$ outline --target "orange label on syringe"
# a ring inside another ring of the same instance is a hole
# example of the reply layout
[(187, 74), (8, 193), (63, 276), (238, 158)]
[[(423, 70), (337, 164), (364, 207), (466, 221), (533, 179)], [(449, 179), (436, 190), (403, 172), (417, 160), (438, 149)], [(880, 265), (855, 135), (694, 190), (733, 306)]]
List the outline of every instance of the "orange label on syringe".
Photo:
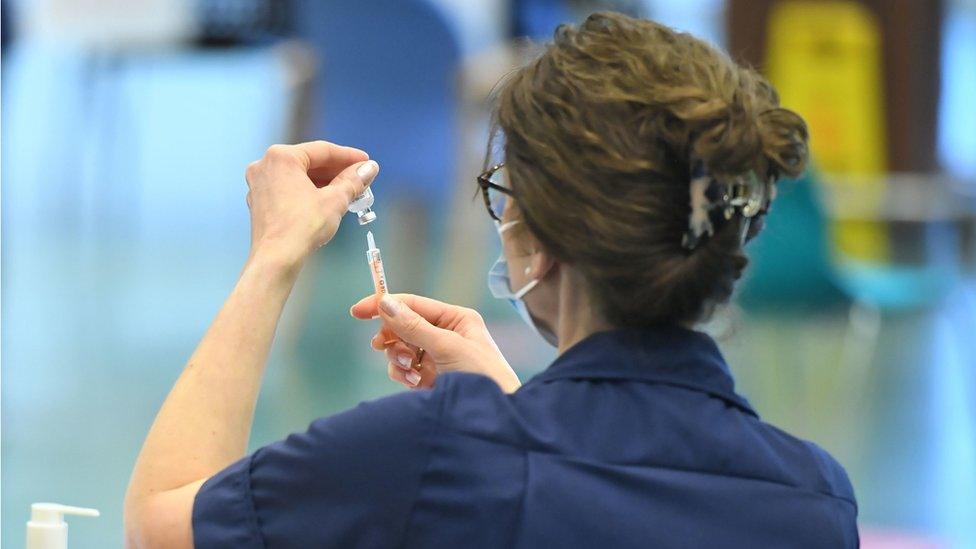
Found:
[(376, 246), (371, 232), (367, 232), (368, 249), (366, 252), (366, 256), (371, 272), (375, 293), (381, 295), (388, 293), (387, 285), (381, 255), (379, 250)]
[[(375, 294), (378, 298), (388, 293), (388, 289), (380, 251), (376, 246), (372, 232), (368, 230), (367, 235), (368, 248), (366, 252), (367, 262), (370, 268)], [(384, 345), (390, 345), (398, 341), (398, 338), (393, 337), (384, 341)], [(383, 331), (392, 336), (392, 332)]]
[(367, 251), (367, 257), (370, 267), (375, 293), (379, 295), (387, 294), (386, 280), (381, 257), (378, 250)]

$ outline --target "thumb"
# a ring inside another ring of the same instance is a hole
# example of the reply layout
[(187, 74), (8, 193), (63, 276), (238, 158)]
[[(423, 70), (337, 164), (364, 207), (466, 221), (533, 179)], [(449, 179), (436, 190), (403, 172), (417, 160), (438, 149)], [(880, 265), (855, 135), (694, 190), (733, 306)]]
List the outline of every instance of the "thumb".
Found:
[(390, 329), (405, 342), (423, 348), (429, 352), (442, 355), (449, 349), (456, 338), (461, 337), (454, 332), (434, 326), (419, 314), (411, 309), (405, 303), (386, 293), (379, 301), (379, 312), (386, 325)]
[(345, 212), (351, 202), (362, 193), (374, 181), (379, 169), (378, 165), (373, 159), (348, 166), (342, 171), (327, 185), (318, 191), (331, 197), (331, 202), (339, 213)]

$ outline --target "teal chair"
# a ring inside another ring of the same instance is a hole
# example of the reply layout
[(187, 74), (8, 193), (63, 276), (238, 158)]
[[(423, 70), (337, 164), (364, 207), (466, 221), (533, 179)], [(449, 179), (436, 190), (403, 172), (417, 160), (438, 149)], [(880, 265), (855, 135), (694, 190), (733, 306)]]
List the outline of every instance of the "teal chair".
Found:
[(765, 221), (766, 228), (746, 249), (750, 261), (736, 299), (738, 304), (748, 310), (795, 308), (802, 309), (828, 307), (844, 302), (846, 298), (834, 281), (830, 259), (830, 246), (825, 216), (818, 198), (817, 175), (812, 169), (799, 179), (781, 181), (778, 186), (778, 195)]

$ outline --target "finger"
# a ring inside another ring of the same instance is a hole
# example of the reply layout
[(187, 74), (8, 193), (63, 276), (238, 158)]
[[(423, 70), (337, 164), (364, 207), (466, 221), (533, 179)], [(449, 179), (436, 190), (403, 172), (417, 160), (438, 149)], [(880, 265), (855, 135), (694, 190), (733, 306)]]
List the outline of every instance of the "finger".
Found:
[(371, 338), (371, 347), (376, 350), (384, 350), (396, 343), (401, 341), (399, 337), (384, 326)]
[(260, 161), (254, 161), (249, 163), (245, 170), (245, 182), (250, 190), (252, 186), (252, 180), (260, 169), (261, 165)]
[(401, 340), (393, 330), (384, 324), (381, 328), (378, 334), (381, 339), (382, 343), (387, 347)]
[(411, 388), (418, 387), (423, 379), (422, 375), (415, 371), (405, 371), (401, 369), (396, 365), (392, 363), (388, 363), (388, 375), (390, 379)]
[(316, 187), (322, 188), (330, 184), (335, 177), (339, 175), (348, 165), (343, 166), (334, 166), (312, 169), (307, 171), (308, 176)]
[(376, 294), (371, 294), (363, 298), (349, 308), (350, 315), (361, 320), (369, 320), (379, 318), (378, 309), (378, 302), (380, 295)]
[(379, 170), (378, 164), (373, 160), (368, 160), (364, 162), (354, 164), (345, 169), (320, 191), (329, 197), (331, 202), (338, 213), (344, 213), (352, 201), (361, 194), (374, 180)]
[(454, 332), (434, 326), (422, 316), (394, 297), (389, 295), (384, 295), (380, 300), (379, 312), (386, 326), (405, 342), (421, 347), (434, 354), (440, 354), (448, 351), (453, 342), (460, 336)]
[[(399, 294), (390, 294), (436, 326), (444, 328), (451, 328), (457, 325), (461, 318), (471, 310), (426, 297), (412, 294)], [(376, 318), (379, 314), (377, 297), (375, 294), (363, 298), (350, 308), (350, 313), (354, 318), (365, 320)]]
[(278, 163), (291, 164), (306, 174), (317, 187), (324, 187), (350, 165), (368, 160), (368, 154), (359, 149), (338, 145), (324, 141), (314, 141), (292, 145), (275, 144), (269, 147), (261, 161), (252, 163), (246, 172), (246, 178), (249, 183), (254, 172), (263, 165), (269, 163), (274, 164)]
[(412, 386), (407, 383), (405, 377), (406, 372), (400, 369), (393, 363), (387, 363), (387, 369), (388, 377), (393, 381), (401, 384), (408, 387), (408, 388)]
[(416, 362), (417, 355), (414, 349), (402, 342), (398, 342), (386, 348), (385, 353), (389, 362), (394, 364), (405, 371), (413, 369)]
[[(413, 370), (421, 376), (420, 380), (414, 388), (428, 388), (433, 387), (437, 374), (436, 369), (432, 367), (428, 368), (424, 368), (419, 370), (415, 369)], [(424, 362), (427, 362), (427, 355), (425, 355)]]
[(375, 294), (371, 294), (351, 306), (349, 312), (352, 317), (361, 320), (369, 320), (378, 318), (378, 296)]
[(333, 177), (350, 165), (367, 160), (369, 156), (366, 152), (356, 148), (339, 145), (323, 140), (317, 140), (297, 144), (292, 146), (302, 160), (306, 171), (320, 173), (327, 177), (331, 169)]

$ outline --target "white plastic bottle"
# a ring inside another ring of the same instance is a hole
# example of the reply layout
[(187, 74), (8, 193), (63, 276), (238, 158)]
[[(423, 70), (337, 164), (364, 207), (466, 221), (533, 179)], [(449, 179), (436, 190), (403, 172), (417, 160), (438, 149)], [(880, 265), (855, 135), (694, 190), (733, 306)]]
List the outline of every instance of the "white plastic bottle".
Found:
[(68, 526), (64, 519), (64, 514), (93, 517), (99, 516), (99, 511), (93, 509), (68, 506), (55, 503), (34, 503), (31, 507), (31, 520), (27, 522), (26, 549), (67, 549), (67, 540)]
[(355, 198), (348, 207), (348, 211), (357, 214), (357, 219), (360, 225), (365, 225), (375, 220), (377, 216), (371, 209), (374, 202), (374, 197), (371, 190), (368, 186), (364, 192)]

